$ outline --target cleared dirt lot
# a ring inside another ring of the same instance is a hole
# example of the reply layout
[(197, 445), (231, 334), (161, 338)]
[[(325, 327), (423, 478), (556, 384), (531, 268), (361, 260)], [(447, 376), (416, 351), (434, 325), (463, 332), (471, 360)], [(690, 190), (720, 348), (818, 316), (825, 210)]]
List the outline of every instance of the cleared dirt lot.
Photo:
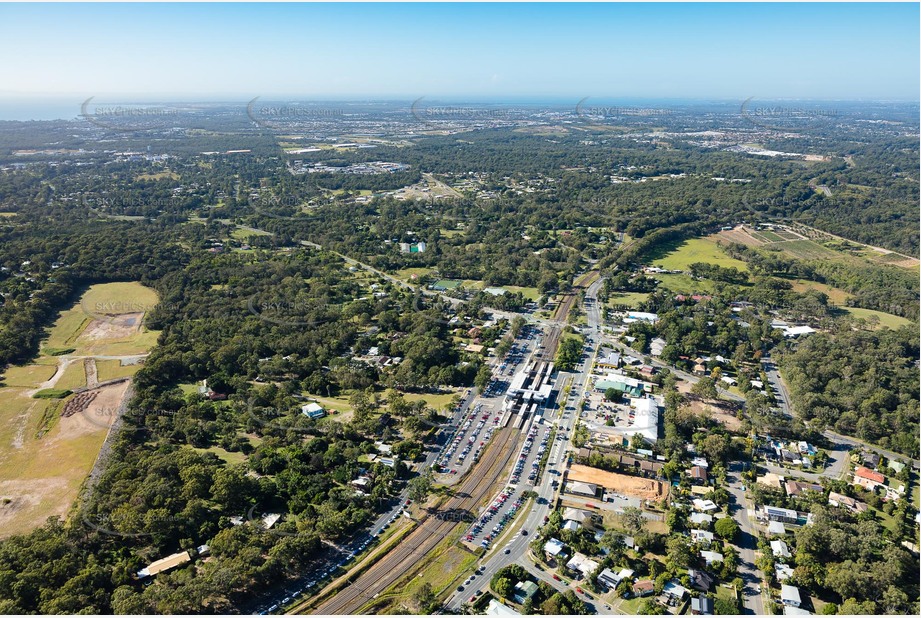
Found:
[(568, 477), (569, 481), (579, 481), (599, 485), (615, 492), (649, 501), (660, 501), (668, 496), (668, 484), (657, 480), (619, 474), (598, 469), (578, 464), (573, 464), (570, 469)]

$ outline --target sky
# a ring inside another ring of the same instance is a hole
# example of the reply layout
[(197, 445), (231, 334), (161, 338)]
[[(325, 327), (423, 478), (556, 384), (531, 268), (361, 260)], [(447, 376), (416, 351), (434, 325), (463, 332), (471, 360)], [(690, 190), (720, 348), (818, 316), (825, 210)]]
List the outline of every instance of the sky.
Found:
[(918, 101), (919, 95), (919, 4), (382, 4), (0, 4), (0, 99), (74, 97), (156, 101), (249, 100), (254, 97), (415, 99), (421, 97), (502, 99), (515, 97), (721, 99), (778, 98)]

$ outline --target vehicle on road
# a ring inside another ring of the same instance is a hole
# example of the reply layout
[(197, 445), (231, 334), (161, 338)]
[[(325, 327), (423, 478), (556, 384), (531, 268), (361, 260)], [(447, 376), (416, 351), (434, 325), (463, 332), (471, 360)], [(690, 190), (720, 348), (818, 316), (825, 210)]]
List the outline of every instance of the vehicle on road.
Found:
[(554, 574), (552, 576), (554, 580), (561, 581), (561, 578), (556, 574)]

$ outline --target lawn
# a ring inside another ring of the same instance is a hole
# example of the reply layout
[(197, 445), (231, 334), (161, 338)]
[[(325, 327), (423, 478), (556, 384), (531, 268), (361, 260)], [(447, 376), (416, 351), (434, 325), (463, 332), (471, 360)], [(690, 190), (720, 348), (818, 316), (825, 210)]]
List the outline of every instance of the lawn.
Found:
[(730, 257), (717, 245), (715, 240), (710, 238), (696, 238), (681, 241), (664, 243), (653, 252), (650, 260), (653, 265), (670, 270), (687, 270), (689, 265), (696, 262), (701, 262), (726, 267), (734, 267), (742, 271), (748, 271), (747, 265), (743, 262)]
[(825, 293), (828, 297), (830, 302), (835, 305), (842, 306), (850, 296), (846, 291), (821, 283), (800, 279), (791, 282), (793, 291), (801, 293), (811, 290), (815, 290)]
[(904, 325), (910, 324), (912, 322), (905, 318), (882, 312), (868, 309), (852, 307), (842, 307), (842, 310), (856, 318), (868, 319), (874, 317), (879, 318), (879, 324), (883, 327), (887, 327), (892, 329), (896, 329)]
[(611, 293), (607, 306), (611, 307), (623, 305), (633, 309), (638, 309), (641, 305), (643, 303), (647, 301), (649, 297), (649, 293), (629, 292), (624, 293)]
[(15, 387), (33, 388), (40, 383), (49, 379), (54, 375), (57, 363), (55, 359), (44, 358), (46, 359), (39, 359), (36, 364), (32, 364), (23, 366), (10, 366), (0, 381), (4, 386)]
[(78, 359), (69, 364), (55, 384), (55, 389), (62, 389), (73, 390), (80, 387), (86, 386), (86, 377), (84, 365), (82, 359)]
[(435, 269), (423, 267), (414, 267), (397, 270), (393, 272), (393, 276), (407, 281), (411, 280), (412, 275), (416, 275), (418, 277), (422, 277), (431, 273)]
[(448, 393), (404, 393), (404, 397), (406, 401), (413, 402), (420, 400), (426, 401), (427, 405), (432, 408), (438, 410), (442, 410), (448, 406), (454, 398), (456, 393), (462, 393), (464, 389), (458, 389), (454, 392)]
[(517, 293), (520, 292), (526, 298), (535, 302), (540, 296), (538, 289), (534, 287), (526, 287), (506, 285), (501, 287), (513, 293)]
[(140, 369), (142, 365), (138, 364), (121, 366), (121, 361), (112, 359), (112, 360), (96, 360), (98, 379), (100, 382), (113, 379), (132, 376)]
[(244, 240), (250, 237), (255, 236), (262, 236), (271, 235), (267, 232), (237, 228), (230, 233), (230, 237), (237, 240)]
[(700, 280), (694, 280), (690, 275), (680, 274), (655, 274), (654, 277), (661, 282), (662, 286), (676, 294), (682, 294), (689, 295), (699, 293), (712, 293), (716, 287), (711, 280), (704, 279)]

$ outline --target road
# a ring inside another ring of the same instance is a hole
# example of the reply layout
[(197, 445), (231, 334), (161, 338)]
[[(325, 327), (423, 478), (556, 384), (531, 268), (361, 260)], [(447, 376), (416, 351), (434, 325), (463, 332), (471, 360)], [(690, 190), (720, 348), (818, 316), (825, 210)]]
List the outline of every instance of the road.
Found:
[(741, 478), (742, 465), (735, 461), (730, 465), (727, 477), (727, 489), (731, 498), (729, 507), (733, 518), (739, 525), (740, 530), (736, 545), (739, 549), (739, 564), (738, 573), (745, 585), (742, 591), (742, 597), (745, 614), (764, 615), (764, 605), (760, 587), (762, 578), (755, 564), (758, 534), (748, 515), (749, 505)]

